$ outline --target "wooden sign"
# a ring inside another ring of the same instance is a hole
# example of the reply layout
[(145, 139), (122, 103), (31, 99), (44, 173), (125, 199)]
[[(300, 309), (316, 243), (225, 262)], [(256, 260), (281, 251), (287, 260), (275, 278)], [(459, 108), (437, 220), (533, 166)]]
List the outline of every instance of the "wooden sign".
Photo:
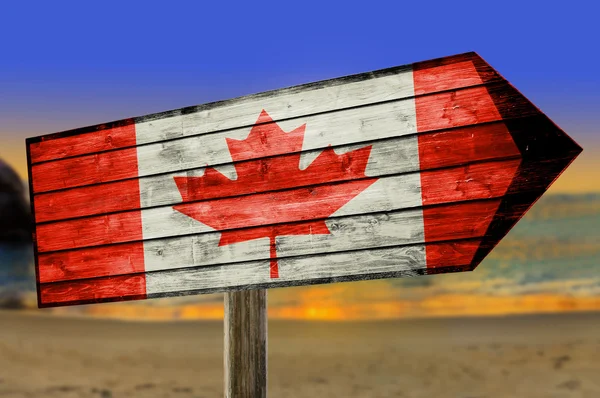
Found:
[(582, 149), (474, 52), (455, 56), (284, 89), (28, 139), (27, 144), (31, 201), (35, 216), (35, 252), (40, 307), (251, 289), (473, 270)]

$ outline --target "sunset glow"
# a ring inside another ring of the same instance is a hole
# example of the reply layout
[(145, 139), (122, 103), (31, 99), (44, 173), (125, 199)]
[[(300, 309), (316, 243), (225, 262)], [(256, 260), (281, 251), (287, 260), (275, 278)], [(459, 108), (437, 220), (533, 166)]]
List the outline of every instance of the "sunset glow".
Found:
[[(478, 295), (448, 295), (431, 297), (418, 301), (390, 301), (344, 304), (323, 304), (315, 302), (294, 306), (268, 306), (268, 316), (270, 320), (337, 321), (358, 321), (387, 320), (411, 318), (477, 316), (491, 316), (515, 314), (563, 312), (578, 311), (600, 311), (600, 297), (578, 297), (543, 294), (522, 296), (510, 296), (494, 297)], [(143, 321), (196, 320), (222, 321), (224, 312), (224, 305), (215, 303), (166, 307), (158, 307), (124, 303), (115, 305), (87, 306), (83, 314), (95, 317), (123, 319), (134, 319)], [(56, 308), (51, 311), (57, 314), (69, 314), (73, 312), (63, 308)]]

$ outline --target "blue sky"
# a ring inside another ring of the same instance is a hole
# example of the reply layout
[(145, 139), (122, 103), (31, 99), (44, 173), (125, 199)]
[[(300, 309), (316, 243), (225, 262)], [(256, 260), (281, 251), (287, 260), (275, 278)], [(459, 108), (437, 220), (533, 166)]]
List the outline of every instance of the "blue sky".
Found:
[(12, 2), (4, 5), (0, 22), (3, 59), (0, 65), (1, 109), (19, 114), (15, 121), (28, 125), (36, 119), (49, 117), (52, 126), (77, 127), (81, 123), (99, 122), (323, 79), (475, 50), (535, 102), (553, 112), (573, 112), (587, 120), (599, 104), (600, 80), (597, 73), (600, 56), (598, 49), (597, 6), (592, 2), (561, 2), (559, 7), (541, 2), (514, 1), (440, 2), (311, 2), (117, 2)]
[(469, 51), (476, 51), (584, 147), (584, 157), (591, 163), (600, 153), (598, 132), (600, 102), (598, 6), (594, 2), (480, 1), (442, 2), (396, 1), (330, 2), (321, 0), (292, 2), (202, 2), (133, 2), (117, 1), (87, 2), (11, 2), (3, 4), (0, 20), (0, 137), (5, 143), (0, 155), (24, 170), (24, 138), (288, 86), (419, 61)]

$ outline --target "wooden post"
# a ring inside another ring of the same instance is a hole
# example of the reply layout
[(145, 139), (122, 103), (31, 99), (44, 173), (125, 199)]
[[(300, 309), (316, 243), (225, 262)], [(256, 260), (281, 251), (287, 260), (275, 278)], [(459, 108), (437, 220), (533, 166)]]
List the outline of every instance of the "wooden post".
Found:
[(267, 392), (267, 292), (264, 288), (256, 290), (250, 290), (236, 291), (225, 293), (224, 338), (225, 398), (266, 398)]

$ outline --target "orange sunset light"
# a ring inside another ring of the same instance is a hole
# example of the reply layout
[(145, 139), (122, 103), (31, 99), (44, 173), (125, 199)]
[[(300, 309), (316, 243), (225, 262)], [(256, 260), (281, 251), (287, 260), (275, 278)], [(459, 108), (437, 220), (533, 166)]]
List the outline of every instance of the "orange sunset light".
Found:
[[(316, 302), (279, 307), (270, 305), (268, 309), (268, 317), (272, 320), (341, 321), (390, 320), (408, 318), (469, 316), (492, 316), (512, 314), (541, 313), (580, 311), (600, 311), (600, 297), (575, 297), (567, 295), (542, 294), (519, 296), (497, 296), (449, 294), (430, 297), (420, 300), (403, 300), (344, 304), (340, 303), (322, 303)], [(198, 304), (191, 304), (180, 306), (150, 306), (126, 303), (108, 305), (89, 306), (84, 310), (85, 315), (96, 317), (153, 321), (184, 320), (207, 320), (222, 321), (224, 314), (224, 308), (222, 303)], [(67, 309), (60, 307), (50, 310), (54, 313), (71, 314)]]

